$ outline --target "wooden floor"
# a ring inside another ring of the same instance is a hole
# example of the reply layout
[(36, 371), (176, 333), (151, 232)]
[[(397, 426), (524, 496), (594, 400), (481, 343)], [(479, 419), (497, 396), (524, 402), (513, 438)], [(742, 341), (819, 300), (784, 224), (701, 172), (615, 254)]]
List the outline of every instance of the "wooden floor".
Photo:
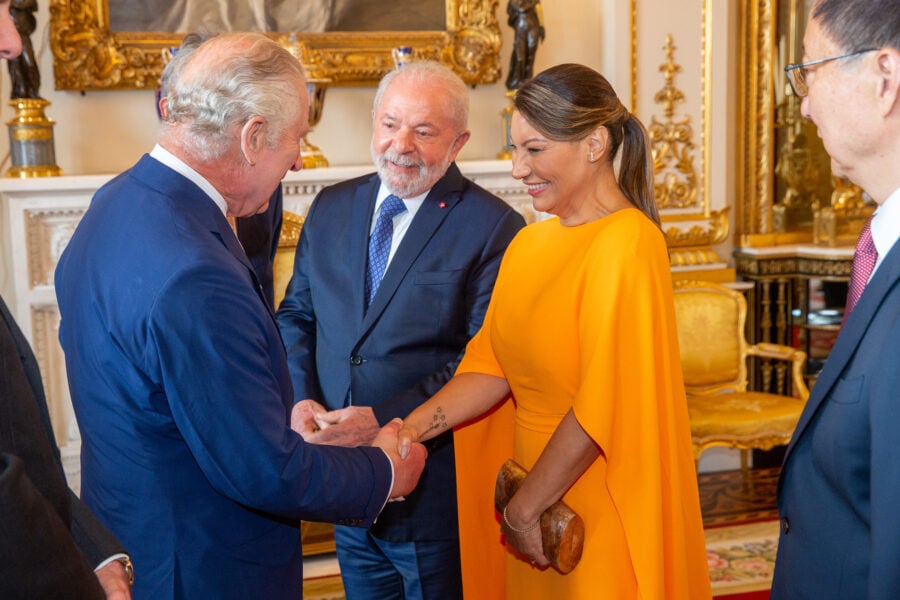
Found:
[(705, 527), (710, 527), (735, 523), (756, 521), (777, 518), (777, 510), (775, 500), (776, 485), (780, 468), (749, 469), (745, 472), (738, 470), (699, 474), (699, 483), (702, 513)]

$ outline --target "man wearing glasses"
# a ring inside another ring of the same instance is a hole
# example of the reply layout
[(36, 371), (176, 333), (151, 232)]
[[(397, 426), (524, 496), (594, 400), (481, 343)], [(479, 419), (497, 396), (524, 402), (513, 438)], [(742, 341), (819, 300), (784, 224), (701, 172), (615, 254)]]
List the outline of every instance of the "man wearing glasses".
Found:
[(839, 337), (815, 385), (786, 453), (778, 488), (781, 530), (771, 598), (775, 600), (813, 598), (879, 599), (900, 597), (900, 464), (900, 310), (900, 204), (900, 7), (897, 0), (817, 0), (812, 7), (804, 40), (806, 62), (785, 68), (795, 94), (802, 99), (801, 114), (815, 123), (831, 160), (833, 174), (848, 178), (865, 190), (879, 204), (875, 214), (863, 229), (856, 250), (843, 325)]

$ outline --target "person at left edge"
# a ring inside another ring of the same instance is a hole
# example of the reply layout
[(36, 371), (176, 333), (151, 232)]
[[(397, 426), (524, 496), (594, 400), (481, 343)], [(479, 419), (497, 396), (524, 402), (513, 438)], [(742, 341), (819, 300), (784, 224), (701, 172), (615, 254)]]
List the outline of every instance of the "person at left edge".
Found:
[[(120, 542), (91, 513), (67, 485), (52, 427), (37, 359), (4, 300), (0, 296), (0, 598), (7, 600), (55, 597), (126, 600), (131, 597), (129, 586), (131, 562)], [(13, 60), (22, 52), (22, 41), (10, 13), (11, 0), (0, 0), (0, 59)]]
[(411, 492), (423, 467), (425, 451), (420, 445), (413, 460), (401, 460), (390, 444), (396, 444), (398, 422), (385, 426), (370, 448), (343, 448), (309, 445), (289, 428), (292, 393), (284, 349), (270, 309), (253, 270), (226, 219), (261, 212), (288, 169), (300, 169), (300, 141), (308, 129), (308, 104), (302, 67), (287, 51), (260, 34), (239, 33), (218, 35), (171, 62), (166, 116), (154, 151), (98, 191), (60, 258), (55, 279), (61, 317), (60, 334), (74, 407), (82, 436), (83, 500), (133, 552), (136, 570), (134, 598), (296, 599), (302, 596), (302, 557), (298, 521), (305, 519), (369, 526), (389, 499)]

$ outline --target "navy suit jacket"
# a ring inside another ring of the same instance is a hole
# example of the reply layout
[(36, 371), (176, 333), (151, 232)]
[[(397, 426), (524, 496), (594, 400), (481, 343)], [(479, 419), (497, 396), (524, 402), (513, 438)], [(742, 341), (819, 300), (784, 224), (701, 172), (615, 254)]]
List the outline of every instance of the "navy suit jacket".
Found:
[(856, 600), (900, 598), (900, 405), (900, 243), (895, 244), (871, 279), (846, 322), (815, 385), (786, 453), (778, 487), (778, 503), (782, 524), (771, 598), (785, 600), (843, 598)]
[(278, 186), (270, 199), (267, 209), (259, 214), (235, 219), (237, 236), (257, 276), (258, 281), (269, 305), (274, 308), (274, 261), (278, 246), (283, 220), (283, 187)]
[[(507, 204), (462, 176), (455, 163), (431, 190), (408, 229), (389, 266), (367, 312), (364, 308), (364, 282), (370, 226), (380, 179), (375, 173), (325, 188), (310, 207), (298, 244), (293, 275), (277, 316), (288, 353), (295, 400), (313, 398), (332, 410), (347, 405), (372, 406), (380, 424), (406, 415), (440, 389), (453, 374), (467, 342), (481, 326), (504, 250), (525, 220)], [(393, 541), (456, 539), (458, 535), (452, 433), (430, 441), (428, 462), (416, 490), (403, 502), (389, 504), (372, 530), (375, 535)]]
[(299, 598), (302, 586), (302, 563), (298, 520), (337, 521), (369, 526), (381, 510), (391, 484), (391, 467), (385, 454), (377, 448), (333, 448), (308, 445), (288, 427), (293, 398), (284, 349), (273, 317), (251, 266), (219, 208), (196, 185), (149, 156), (99, 190), (62, 255), (55, 276), (61, 319), (60, 333), (75, 411), (82, 434), (83, 499), (133, 552), (136, 598)]
[(92, 569), (112, 555), (125, 552), (118, 540), (101, 525), (67, 486), (54, 438), (38, 365), (31, 348), (0, 297), (0, 598), (104, 598), (103, 591)]

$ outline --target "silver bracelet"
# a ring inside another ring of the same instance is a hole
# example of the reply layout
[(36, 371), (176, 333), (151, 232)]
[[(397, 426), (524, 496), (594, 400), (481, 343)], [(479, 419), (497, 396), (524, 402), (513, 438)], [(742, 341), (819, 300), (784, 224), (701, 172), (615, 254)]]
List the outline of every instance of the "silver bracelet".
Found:
[(537, 528), (540, 524), (540, 517), (533, 523), (523, 528), (517, 528), (512, 525), (508, 519), (507, 515), (507, 511), (508, 505), (503, 509), (502, 517), (504, 522), (509, 529), (514, 532), (518, 534), (523, 534), (528, 533), (532, 531)]

